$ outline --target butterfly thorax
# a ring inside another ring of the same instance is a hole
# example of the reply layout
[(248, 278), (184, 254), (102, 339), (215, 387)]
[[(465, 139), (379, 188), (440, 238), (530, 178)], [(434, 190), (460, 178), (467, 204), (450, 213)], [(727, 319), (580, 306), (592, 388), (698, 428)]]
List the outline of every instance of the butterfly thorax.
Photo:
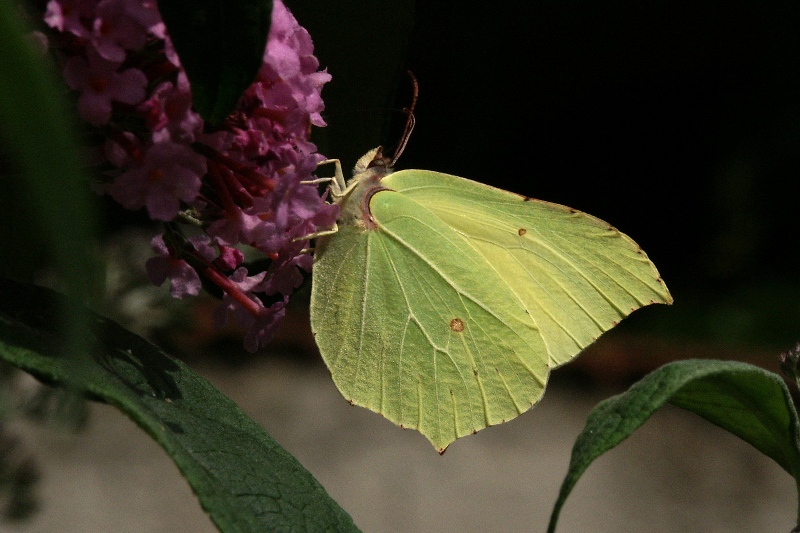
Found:
[(349, 191), (339, 200), (340, 212), (337, 223), (341, 225), (349, 225), (362, 227), (366, 229), (375, 229), (376, 225), (369, 208), (369, 203), (373, 195), (380, 191), (389, 189), (381, 184), (381, 180), (394, 170), (388, 166), (388, 159), (382, 155), (381, 146), (370, 151), (359, 159), (353, 170), (353, 176), (347, 184)]

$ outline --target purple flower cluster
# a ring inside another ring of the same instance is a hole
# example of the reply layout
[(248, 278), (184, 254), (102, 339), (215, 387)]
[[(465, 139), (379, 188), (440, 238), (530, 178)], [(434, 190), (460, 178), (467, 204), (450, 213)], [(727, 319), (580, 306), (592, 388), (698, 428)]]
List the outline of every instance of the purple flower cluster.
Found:
[[(101, 156), (110, 179), (100, 188), (129, 210), (145, 208), (152, 219), (165, 222), (166, 232), (151, 241), (156, 255), (147, 262), (148, 276), (158, 286), (169, 278), (173, 297), (199, 294), (202, 277), (220, 287), (225, 293), (216, 320), (223, 324), (230, 313), (247, 328), (245, 347), (252, 352), (268, 341), (282, 317), (290, 294), (303, 280), (298, 268), (310, 271), (313, 259), (303, 251), (308, 242), (294, 240), (333, 225), (338, 209), (322, 200), (315, 187), (301, 182), (310, 180), (318, 162), (324, 159), (308, 139), (311, 127), (325, 125), (320, 114), (324, 106), (319, 92), (331, 76), (319, 68), (310, 37), (280, 0), (275, 0), (269, 37), (260, 72), (222, 127), (210, 128), (191, 107), (191, 88), (153, 0), (49, 0), (43, 21), (58, 32), (50, 41), (63, 61), (63, 74), (69, 87), (78, 92), (78, 111), (83, 120), (106, 135)], [(254, 248), (270, 260), (267, 270), (251, 273), (244, 265), (243, 245)], [(186, 237), (186, 228), (199, 228)]]

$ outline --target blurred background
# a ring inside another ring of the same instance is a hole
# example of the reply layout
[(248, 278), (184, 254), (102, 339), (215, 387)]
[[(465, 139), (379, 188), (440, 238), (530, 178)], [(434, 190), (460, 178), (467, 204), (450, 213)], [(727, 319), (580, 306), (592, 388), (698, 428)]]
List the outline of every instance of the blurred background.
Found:
[[(416, 128), (397, 168), (423, 168), (458, 175), (545, 200), (566, 204), (604, 219), (634, 238), (654, 261), (675, 297), (675, 305), (645, 307), (606, 335), (575, 362), (555, 372), (543, 402), (521, 418), (456, 442), (441, 458), (423, 438), (341, 400), (316, 352), (308, 325), (307, 288), (296, 295), (286, 321), (272, 346), (253, 356), (244, 353), (238, 330), (215, 331), (211, 326), (212, 300), (170, 301), (166, 288), (149, 287), (142, 273), (150, 237), (157, 229), (105, 202), (108, 307), (102, 311), (184, 358), (236, 401), (309, 469), (365, 531), (544, 531), (576, 437), (591, 407), (667, 361), (695, 357), (744, 360), (777, 372), (777, 356), (800, 340), (800, 226), (796, 213), (800, 164), (800, 4), (789, 2), (675, 2), (499, 1), (477, 6), (451, 0), (416, 2), (407, 0), (320, 2), (285, 0), (315, 41), (317, 56), (334, 78), (324, 91), (329, 127), (314, 133), (322, 154), (341, 158), (346, 169), (370, 147), (396, 145), (412, 91), (405, 70), (412, 69), (420, 84)], [(791, 530), (797, 504), (793, 480), (775, 464), (712, 425), (678, 409), (664, 409), (622, 445), (590, 467), (567, 502), (559, 531), (759, 532)], [(39, 465), (39, 512), (28, 523), (0, 523), (0, 531), (86, 531), (143, 532), (214, 531), (169, 459), (127, 419), (105, 406), (92, 406), (86, 429), (76, 436), (20, 422), (13, 428)]]

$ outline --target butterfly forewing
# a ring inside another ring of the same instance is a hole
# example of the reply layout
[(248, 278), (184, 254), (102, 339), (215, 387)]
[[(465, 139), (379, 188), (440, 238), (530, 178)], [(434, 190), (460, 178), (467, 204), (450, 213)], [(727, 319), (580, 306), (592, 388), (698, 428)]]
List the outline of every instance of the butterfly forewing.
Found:
[(458, 177), (427, 171), (407, 170), (394, 173), (383, 180), (383, 184), (422, 206), (451, 228), (469, 245), (473, 254), (481, 257), (524, 305), (544, 338), (551, 367), (566, 363), (600, 335), (636, 309), (652, 303), (670, 303), (672, 299), (655, 267), (635, 242), (606, 223), (590, 215), (559, 205), (531, 199)]

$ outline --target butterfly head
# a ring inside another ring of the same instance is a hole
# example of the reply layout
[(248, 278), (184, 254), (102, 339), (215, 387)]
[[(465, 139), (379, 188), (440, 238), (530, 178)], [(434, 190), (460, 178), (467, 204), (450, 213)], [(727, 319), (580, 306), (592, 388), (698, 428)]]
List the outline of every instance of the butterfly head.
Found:
[(355, 165), (353, 171), (354, 176), (370, 171), (377, 173), (386, 174), (390, 173), (392, 171), (391, 164), (391, 159), (383, 154), (383, 148), (380, 146), (369, 151), (358, 160)]

